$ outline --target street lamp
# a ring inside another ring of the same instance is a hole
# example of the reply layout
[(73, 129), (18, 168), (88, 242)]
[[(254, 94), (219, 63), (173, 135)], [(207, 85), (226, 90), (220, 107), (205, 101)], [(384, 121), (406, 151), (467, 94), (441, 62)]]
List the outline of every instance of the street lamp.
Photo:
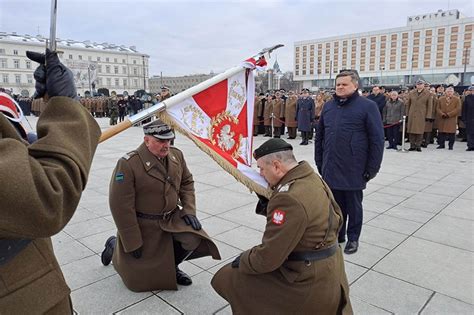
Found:
[(381, 66), (380, 69), (380, 84), (382, 85), (383, 84), (382, 81), (383, 72), (385, 69), (385, 67)]
[(142, 55), (143, 67), (143, 76), (144, 88), (142, 89), (146, 90), (146, 76), (145, 61), (145, 55)]

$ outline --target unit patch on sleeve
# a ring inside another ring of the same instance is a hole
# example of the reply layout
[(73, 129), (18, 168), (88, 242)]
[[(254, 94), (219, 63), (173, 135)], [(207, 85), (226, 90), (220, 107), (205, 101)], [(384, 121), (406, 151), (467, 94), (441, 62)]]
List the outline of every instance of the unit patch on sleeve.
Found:
[(286, 215), (284, 211), (279, 209), (277, 209), (273, 211), (272, 218), (272, 222), (277, 225), (282, 225), (285, 221), (285, 215)]
[(116, 173), (115, 177), (115, 181), (120, 182), (124, 180), (124, 174), (122, 173)]

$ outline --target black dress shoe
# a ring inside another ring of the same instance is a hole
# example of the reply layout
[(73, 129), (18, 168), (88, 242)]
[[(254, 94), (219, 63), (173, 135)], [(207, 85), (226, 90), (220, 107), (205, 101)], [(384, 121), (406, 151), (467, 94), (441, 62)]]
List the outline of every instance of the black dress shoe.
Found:
[(449, 147), (448, 150), (453, 150), (453, 147)]
[(415, 151), (417, 149), (415, 148), (409, 148), (408, 151)]
[(346, 240), (343, 236), (342, 238), (338, 238), (338, 243), (345, 243), (346, 241)]
[(418, 152), (422, 152), (421, 148), (416, 148), (417, 153)]
[(111, 261), (113, 256), (113, 252), (115, 247), (116, 241), (116, 237), (114, 236), (112, 236), (108, 238), (105, 244), (105, 248), (102, 253), (101, 256), (101, 261), (104, 266), (108, 266), (109, 265)]
[(442, 146), (440, 145), (435, 149), (444, 149), (445, 147), (446, 146)]
[(474, 148), (467, 148), (466, 151), (474, 151)]
[(344, 253), (348, 254), (352, 254), (356, 252), (357, 252), (358, 248), (358, 241), (348, 241), (345, 247), (344, 252)]
[(176, 276), (177, 284), (185, 286), (188, 286), (192, 284), (192, 280), (191, 277), (181, 270), (176, 265)]

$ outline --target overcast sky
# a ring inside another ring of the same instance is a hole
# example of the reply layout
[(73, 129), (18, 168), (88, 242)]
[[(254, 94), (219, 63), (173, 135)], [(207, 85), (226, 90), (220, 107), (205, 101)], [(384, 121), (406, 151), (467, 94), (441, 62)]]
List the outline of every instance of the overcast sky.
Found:
[[(293, 44), (297, 41), (405, 26), (407, 16), (435, 12), (439, 9), (459, 9), (464, 16), (474, 17), (474, 1), (470, 0), (354, 0), (310, 1), (290, 0), (242, 0), (238, 1), (222, 0), (209, 1), (155, 0), (58, 0), (57, 37), (64, 39), (85, 40), (113, 43), (119, 45), (136, 46), (139, 51), (150, 55), (150, 75), (159, 75), (162, 70), (164, 76), (216, 72), (224, 71), (258, 52), (263, 48), (280, 43), (285, 44), (272, 56), (271, 65), (277, 57), (282, 71), (291, 71), (293, 67)], [(49, 38), (51, 0), (0, 0), (0, 31), (34, 35), (39, 33)]]

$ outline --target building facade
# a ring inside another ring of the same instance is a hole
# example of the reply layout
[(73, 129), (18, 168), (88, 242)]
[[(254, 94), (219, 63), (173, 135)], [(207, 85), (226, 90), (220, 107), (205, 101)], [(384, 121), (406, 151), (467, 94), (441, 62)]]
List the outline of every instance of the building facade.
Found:
[[(93, 43), (89, 41), (80, 42), (72, 40), (64, 40), (57, 38), (57, 48), (61, 61), (71, 69), (74, 75), (78, 94), (83, 95), (87, 92), (105, 88), (120, 95), (126, 90), (129, 94), (141, 89), (149, 90), (148, 81), (149, 73), (148, 68), (149, 56), (136, 50), (135, 46), (129, 47), (105, 43)], [(25, 96), (34, 94), (34, 82), (33, 73), (37, 65), (26, 57), (26, 51), (45, 52), (46, 39), (40, 35), (36, 36), (11, 34), (0, 32), (0, 87), (10, 90), (15, 94), (21, 94)]]
[(167, 86), (172, 94), (176, 94), (181, 92), (187, 89), (211, 78), (216, 75), (212, 72), (209, 74), (202, 74), (179, 76), (164, 76), (166, 77), (158, 76), (152, 76), (149, 80), (151, 93), (159, 93), (162, 86)]
[(474, 83), (474, 59), (473, 42), (474, 18), (462, 16), (458, 10), (440, 11), (439, 12), (407, 17), (407, 25), (403, 27), (310, 40), (295, 42), (294, 47), (294, 80), (302, 82), (303, 87), (313, 89), (334, 87), (334, 78), (342, 69), (353, 69), (358, 70), (363, 87), (369, 87), (377, 84), (394, 87), (400, 87), (411, 86), (419, 78), (423, 79), (432, 84), (451, 84), (455, 86), (466, 86)]

